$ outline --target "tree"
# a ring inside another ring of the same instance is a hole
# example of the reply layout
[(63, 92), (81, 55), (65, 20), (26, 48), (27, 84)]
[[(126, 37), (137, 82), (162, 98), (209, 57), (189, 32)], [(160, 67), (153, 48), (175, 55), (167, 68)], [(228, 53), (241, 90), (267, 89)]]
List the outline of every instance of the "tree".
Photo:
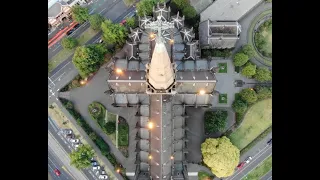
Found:
[(152, 15), (153, 10), (153, 6), (155, 5), (157, 1), (155, 0), (142, 0), (138, 3), (137, 3), (136, 7), (137, 11), (137, 14), (140, 16), (144, 16), (144, 14), (147, 15)]
[(248, 88), (241, 90), (240, 93), (241, 98), (244, 100), (248, 103), (252, 103), (256, 102), (258, 98), (257, 99), (257, 95), (256, 93), (253, 89), (249, 88)]
[(115, 122), (108, 121), (105, 125), (105, 129), (107, 134), (111, 134), (115, 132), (116, 128), (116, 126)]
[(241, 71), (241, 74), (246, 77), (249, 78), (250, 78), (254, 75), (256, 74), (256, 65), (255, 65), (251, 63), (249, 61)]
[(85, 77), (86, 77), (91, 73), (95, 72), (100, 66), (104, 59), (104, 55), (101, 49), (94, 45), (90, 45), (92, 46), (86, 46), (88, 47), (82, 46), (77, 48), (74, 54), (72, 61), (79, 72), (80, 76), (84, 78)]
[(224, 136), (223, 137), (214, 139), (215, 138), (210, 138), (206, 139), (204, 143), (201, 144), (201, 150), (203, 158), (203, 162), (210, 168), (213, 174), (220, 178), (225, 177), (231, 176), (233, 173), (235, 168), (238, 164), (240, 159), (240, 152), (238, 148), (232, 144), (228, 138)]
[(236, 66), (243, 66), (249, 59), (249, 58), (246, 54), (242, 53), (239, 53), (235, 54), (235, 55), (233, 59), (235, 67)]
[(205, 119), (205, 131), (209, 133), (222, 132), (225, 128), (228, 114), (227, 111), (223, 111), (217, 110), (219, 111), (208, 111), (206, 112), (204, 117)]
[(96, 14), (89, 16), (89, 20), (91, 28), (94, 30), (101, 30), (101, 25), (104, 20), (104, 17), (99, 14)]
[(186, 6), (186, 7), (182, 9), (182, 13), (185, 17), (186, 19), (190, 19), (194, 18), (197, 14), (197, 13), (193, 6), (189, 5)]
[(89, 135), (89, 136), (94, 142), (97, 138), (97, 136), (95, 132), (91, 132)]
[(82, 7), (78, 5), (74, 5), (76, 6), (73, 6), (71, 10), (72, 14), (72, 18), (78, 23), (81, 23), (79, 24), (83, 23), (88, 20), (89, 17), (88, 8)]
[(91, 159), (94, 155), (94, 152), (92, 148), (88, 145), (82, 145), (75, 151), (74, 151), (68, 155), (70, 155), (71, 163), (71, 165), (75, 166), (78, 169), (83, 169), (88, 167), (91, 166)]
[(188, 0), (173, 0), (172, 2), (176, 5), (179, 10), (184, 9), (188, 4), (189, 6), (189, 4)]
[(95, 141), (96, 144), (100, 150), (102, 154), (102, 155), (107, 156), (105, 155), (109, 154), (110, 148), (103, 139), (99, 136), (98, 135)]
[(243, 46), (241, 52), (248, 56), (249, 59), (253, 57), (255, 54), (255, 53), (254, 49), (251, 45), (247, 44)]
[(133, 17), (127, 17), (126, 20), (127, 27), (128, 26), (132, 28), (136, 27), (135, 18)]
[(272, 96), (272, 89), (267, 87), (265, 87), (259, 86), (255, 88), (256, 90), (258, 99), (261, 100), (269, 98), (273, 97)]
[(78, 43), (77, 39), (70, 37), (65, 37), (67, 38), (63, 38), (61, 42), (61, 44), (64, 49), (68, 49), (70, 50), (74, 48), (78, 45)]
[(106, 20), (102, 23), (101, 27), (102, 33), (103, 31), (103, 36), (104, 40), (110, 44), (115, 44), (120, 45), (124, 43), (127, 37), (127, 29), (123, 26), (117, 23), (118, 24), (114, 24), (110, 21), (112, 20)]
[(238, 99), (234, 101), (232, 105), (233, 108), (235, 112), (242, 114), (247, 110), (247, 103), (240, 99)]
[(268, 68), (264, 67), (259, 68), (261, 67), (257, 68), (256, 73), (254, 76), (254, 78), (258, 81), (263, 82), (272, 80), (271, 72)]

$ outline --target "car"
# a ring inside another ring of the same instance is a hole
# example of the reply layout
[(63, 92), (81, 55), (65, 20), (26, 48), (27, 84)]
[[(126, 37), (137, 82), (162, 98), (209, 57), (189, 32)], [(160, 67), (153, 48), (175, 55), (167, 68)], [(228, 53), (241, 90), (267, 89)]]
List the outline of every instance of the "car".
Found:
[(81, 144), (74, 144), (74, 147), (77, 149), (80, 145)]
[(239, 169), (241, 169), (245, 164), (245, 162), (241, 162), (237, 167)]
[(272, 143), (272, 138), (266, 143), (269, 145), (273, 144)]
[(78, 24), (76, 25), (75, 25), (73, 29), (76, 29), (82, 25)]
[(103, 39), (101, 39), (97, 42), (102, 43), (104, 42)]
[(102, 172), (101, 170), (101, 175), (105, 175), (106, 173), (107, 172), (103, 170)]
[(120, 25), (124, 25), (126, 23), (126, 19), (125, 19), (121, 21), (120, 24)]
[(79, 143), (81, 141), (78, 139), (70, 139), (70, 142), (75, 143)]
[(92, 161), (92, 166), (96, 166), (99, 165), (95, 160), (93, 163)]
[(68, 139), (73, 139), (74, 138), (74, 134), (68, 134), (64, 136)]
[(68, 36), (72, 34), (74, 31), (72, 28), (71, 30), (70, 30), (66, 33)]
[(246, 158), (245, 161), (247, 163), (249, 163), (252, 159), (252, 157), (250, 156)]
[(54, 169), (54, 173), (58, 176), (62, 175), (61, 174), (61, 173), (58, 169)]
[(67, 135), (74, 133), (73, 132), (71, 129), (67, 129), (63, 132)]
[(106, 175), (99, 175), (99, 179), (108, 179), (108, 176)]
[(95, 170), (99, 170), (100, 168), (99, 164), (98, 166), (95, 166), (91, 169)]

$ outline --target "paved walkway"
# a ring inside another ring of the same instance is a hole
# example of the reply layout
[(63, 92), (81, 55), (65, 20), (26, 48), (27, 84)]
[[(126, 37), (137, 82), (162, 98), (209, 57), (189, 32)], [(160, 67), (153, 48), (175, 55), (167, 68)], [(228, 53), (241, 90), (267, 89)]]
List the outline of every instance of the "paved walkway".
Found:
[[(234, 52), (236, 52), (240, 49), (242, 45), (247, 44), (248, 44), (248, 40), (247, 36), (248, 34), (248, 30), (253, 19), (257, 16), (262, 12), (268, 9), (272, 8), (272, 3), (265, 3), (263, 2), (255, 8), (250, 12), (239, 20), (239, 24), (240, 24), (242, 28), (242, 32), (241, 33), (240, 38), (237, 42), (235, 47)], [(267, 67), (255, 59), (253, 57), (250, 61), (254, 63), (258, 66)]]

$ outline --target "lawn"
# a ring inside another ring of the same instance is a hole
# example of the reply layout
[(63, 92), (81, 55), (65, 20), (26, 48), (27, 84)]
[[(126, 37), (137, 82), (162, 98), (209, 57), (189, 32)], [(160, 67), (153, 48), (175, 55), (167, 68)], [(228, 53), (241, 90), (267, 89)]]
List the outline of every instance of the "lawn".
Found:
[(118, 116), (112, 113), (108, 112), (107, 111), (106, 122), (110, 121), (115, 122), (117, 117)]
[(246, 177), (242, 178), (244, 180), (257, 180), (262, 178), (260, 177), (262, 177), (272, 169), (272, 156), (270, 156), (261, 163), (263, 164), (261, 164), (249, 173)]
[(259, 51), (265, 56), (269, 58), (272, 58), (272, 19), (270, 19), (263, 23), (259, 28), (258, 32), (256, 33), (254, 41)]
[(219, 73), (227, 73), (227, 63), (219, 63), (218, 65), (219, 69)]
[(198, 179), (201, 180), (209, 180), (213, 179), (213, 176), (209, 174), (208, 173), (203, 171), (199, 171), (198, 174)]
[(253, 105), (247, 112), (244, 117), (244, 119), (241, 126), (235, 131), (231, 134), (229, 138), (230, 138), (231, 142), (241, 150), (245, 147), (256, 138), (269, 127), (272, 125), (272, 99), (265, 99), (267, 100), (260, 101)]
[(228, 103), (227, 102), (227, 94), (219, 94), (219, 103), (224, 104)]
[[(54, 69), (61, 63), (66, 60), (69, 56), (73, 55), (73, 54), (75, 50), (68, 50), (62, 49), (62, 50), (49, 60), (49, 67), (48, 72), (50, 72)], [(79, 46), (83, 45), (94, 36), (99, 32), (97, 31), (92, 30), (94, 29), (89, 28), (85, 31), (77, 38), (79, 42)]]
[(129, 133), (129, 128), (128, 124), (124, 124), (125, 123), (121, 124), (118, 124), (118, 145), (121, 146), (128, 146), (129, 142), (129, 137), (128, 139)]

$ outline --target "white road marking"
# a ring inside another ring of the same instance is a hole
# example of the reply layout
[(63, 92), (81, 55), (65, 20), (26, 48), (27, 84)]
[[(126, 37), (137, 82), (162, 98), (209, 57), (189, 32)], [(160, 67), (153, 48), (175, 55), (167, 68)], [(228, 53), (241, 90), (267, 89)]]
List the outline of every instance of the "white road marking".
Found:
[[(242, 177), (244, 177), (252, 171), (258, 166), (262, 164), (264, 161), (265, 160), (273, 154), (271, 154), (269, 155), (262, 161), (257, 165), (254, 167), (247, 173)], [(269, 171), (266, 173), (267, 174)]]
[(269, 145), (266, 146), (262, 149), (260, 150), (259, 148), (259, 151), (257, 154), (252, 157), (253, 158), (258, 155), (260, 154), (260, 151), (261, 152), (265, 149), (269, 147)]
[(61, 70), (70, 63), (71, 63), (71, 61), (69, 62), (59, 70), (54, 74), (49, 78), (51, 78), (52, 77)]
[(106, 8), (103, 9), (103, 10), (98, 13), (99, 14), (101, 14)]
[(58, 128), (50, 118), (49, 116), (48, 119), (48, 120), (51, 125), (56, 132), (57, 132), (59, 128)]
[(272, 178), (272, 176), (270, 176), (267, 180), (273, 179)]
[(58, 169), (57, 167), (49, 157), (48, 155), (48, 158), (50, 161), (54, 166), (54, 167)]
[(59, 48), (60, 46), (60, 45), (52, 51), (53, 52)]
[(53, 171), (54, 171), (52, 167), (48, 164), (48, 167)]

